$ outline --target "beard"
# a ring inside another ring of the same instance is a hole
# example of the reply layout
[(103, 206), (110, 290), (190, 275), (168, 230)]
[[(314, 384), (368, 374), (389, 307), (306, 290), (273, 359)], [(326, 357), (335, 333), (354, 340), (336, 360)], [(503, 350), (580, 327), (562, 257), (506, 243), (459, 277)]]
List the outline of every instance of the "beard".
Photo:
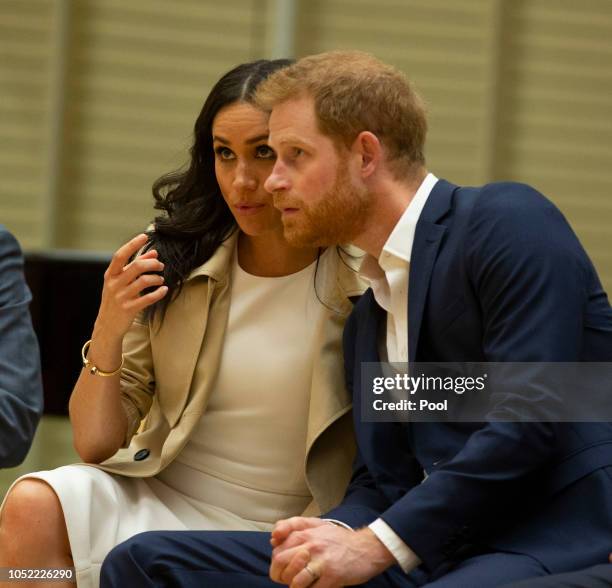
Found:
[(372, 199), (366, 187), (360, 189), (352, 184), (347, 162), (341, 162), (336, 175), (332, 188), (324, 194), (314, 203), (302, 202), (298, 213), (293, 217), (283, 218), (284, 235), (286, 240), (294, 247), (325, 247), (333, 245), (349, 243), (363, 231), (370, 211)]

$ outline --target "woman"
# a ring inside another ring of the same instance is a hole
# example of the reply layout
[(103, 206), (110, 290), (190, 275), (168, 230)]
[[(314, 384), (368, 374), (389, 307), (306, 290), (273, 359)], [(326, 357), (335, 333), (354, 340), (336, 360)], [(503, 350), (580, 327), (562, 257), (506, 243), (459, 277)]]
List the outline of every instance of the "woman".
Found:
[(341, 350), (342, 325), (352, 306), (348, 297), (362, 292), (361, 283), (335, 252), (292, 248), (284, 241), (280, 216), (262, 185), (272, 169), (274, 153), (267, 145), (267, 117), (249, 102), (258, 83), (287, 60), (243, 64), (225, 75), (212, 90), (196, 122), (189, 169), (160, 178), (153, 187), (157, 207), (167, 213), (157, 218), (148, 245), (146, 235), (138, 236), (117, 251), (106, 273), (102, 299), (91, 342), (83, 348), (84, 367), (72, 395), (70, 407), (75, 447), (84, 461), (98, 466), (80, 464), (32, 474), (16, 482), (6, 498), (0, 522), (0, 567), (75, 567), (79, 586), (97, 586), (101, 561), (114, 545), (141, 531), (159, 529), (224, 529), (269, 530), (277, 519), (302, 513), (319, 514), (340, 500), (349, 475), (353, 449), (349, 398), (344, 386)]

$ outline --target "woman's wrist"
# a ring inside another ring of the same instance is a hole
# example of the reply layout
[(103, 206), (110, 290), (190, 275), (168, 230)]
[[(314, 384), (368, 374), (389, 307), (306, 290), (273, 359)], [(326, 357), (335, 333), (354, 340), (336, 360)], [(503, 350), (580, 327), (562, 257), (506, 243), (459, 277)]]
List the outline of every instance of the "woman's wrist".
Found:
[(87, 354), (87, 358), (101, 370), (110, 372), (115, 370), (120, 364), (122, 360), (122, 351), (123, 335), (111, 332), (96, 321)]

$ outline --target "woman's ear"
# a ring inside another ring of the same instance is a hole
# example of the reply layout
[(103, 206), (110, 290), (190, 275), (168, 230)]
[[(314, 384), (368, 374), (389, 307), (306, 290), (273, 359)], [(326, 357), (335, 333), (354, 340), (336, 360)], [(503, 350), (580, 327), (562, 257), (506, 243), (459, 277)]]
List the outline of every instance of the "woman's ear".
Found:
[(354, 141), (352, 149), (359, 158), (360, 166), (360, 172), (363, 179), (371, 176), (380, 165), (383, 154), (382, 146), (377, 136), (369, 131), (362, 131)]

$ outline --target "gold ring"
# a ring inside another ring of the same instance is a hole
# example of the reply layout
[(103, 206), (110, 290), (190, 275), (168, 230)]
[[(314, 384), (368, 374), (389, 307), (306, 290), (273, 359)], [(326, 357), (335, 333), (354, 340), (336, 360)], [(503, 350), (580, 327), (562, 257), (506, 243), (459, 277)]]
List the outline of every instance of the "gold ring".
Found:
[(319, 575), (314, 571), (310, 568), (309, 563), (307, 563), (304, 567), (305, 570), (310, 574), (313, 579), (313, 581), (315, 581), (319, 579)]

